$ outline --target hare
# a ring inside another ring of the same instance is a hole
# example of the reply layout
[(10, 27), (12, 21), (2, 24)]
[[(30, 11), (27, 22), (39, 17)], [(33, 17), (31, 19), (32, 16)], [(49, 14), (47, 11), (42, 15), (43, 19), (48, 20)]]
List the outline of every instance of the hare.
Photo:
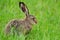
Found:
[(17, 20), (17, 19), (12, 20), (9, 22), (8, 23), (6, 26), (5, 33), (8, 34), (10, 33), (12, 27), (14, 27), (16, 31), (14, 31), (18, 34), (23, 33), (25, 35), (30, 32), (28, 31), (31, 31), (32, 27), (33, 24), (37, 24), (37, 21), (35, 16), (29, 14), (29, 11), (27, 7), (24, 2), (19, 2), (19, 6), (21, 9), (25, 14), (26, 15), (25, 19), (21, 20)]

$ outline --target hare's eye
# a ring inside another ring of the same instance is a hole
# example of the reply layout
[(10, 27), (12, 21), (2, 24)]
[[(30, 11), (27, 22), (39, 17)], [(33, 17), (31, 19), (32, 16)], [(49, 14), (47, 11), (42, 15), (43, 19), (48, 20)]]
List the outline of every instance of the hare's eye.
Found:
[(36, 18), (31, 18), (34, 20)]

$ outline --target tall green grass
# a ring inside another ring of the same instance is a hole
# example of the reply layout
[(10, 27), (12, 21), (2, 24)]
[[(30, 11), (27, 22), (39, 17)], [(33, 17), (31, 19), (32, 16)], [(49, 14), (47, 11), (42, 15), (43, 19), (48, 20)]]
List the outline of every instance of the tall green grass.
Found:
[(4, 35), (4, 33), (5, 27), (8, 22), (13, 19), (22, 19), (26, 16), (25, 15), (21, 10), (19, 7), (19, 2), (22, 1), (27, 5), (30, 13), (31, 14), (35, 16), (36, 16), (38, 23), (37, 24), (32, 26), (32, 30), (31, 31), (27, 36), (27, 40), (60, 40), (60, 0), (0, 0), (0, 40), (24, 40), (25, 38), (22, 34), (19, 38), (17, 35), (13, 36), (12, 35), (8, 36)]

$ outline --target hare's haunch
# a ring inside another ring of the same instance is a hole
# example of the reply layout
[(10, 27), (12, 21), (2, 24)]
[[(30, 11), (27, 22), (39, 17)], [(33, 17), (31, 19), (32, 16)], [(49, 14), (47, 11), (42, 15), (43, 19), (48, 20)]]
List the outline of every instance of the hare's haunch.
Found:
[(32, 29), (32, 24), (38, 23), (37, 22), (37, 21), (35, 17), (35, 16), (29, 14), (29, 11), (27, 7), (24, 2), (19, 2), (19, 6), (24, 13), (25, 13), (26, 17), (26, 18), (22, 20), (18, 20), (14, 19), (16, 20), (11, 20), (6, 26), (6, 28), (5, 33), (8, 34), (10, 33), (12, 27), (14, 27), (17, 33), (17, 34), (22, 33), (25, 35), (26, 34)]

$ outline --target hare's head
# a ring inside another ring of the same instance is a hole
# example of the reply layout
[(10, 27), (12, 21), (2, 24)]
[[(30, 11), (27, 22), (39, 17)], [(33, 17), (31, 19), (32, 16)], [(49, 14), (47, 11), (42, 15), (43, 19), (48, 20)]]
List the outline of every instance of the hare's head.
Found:
[(29, 11), (27, 7), (24, 3), (25, 2), (19, 2), (19, 6), (24, 13), (25, 13), (26, 17), (26, 19), (31, 23), (35, 23), (33, 24), (37, 23), (37, 21), (35, 17), (35, 16), (29, 14)]

